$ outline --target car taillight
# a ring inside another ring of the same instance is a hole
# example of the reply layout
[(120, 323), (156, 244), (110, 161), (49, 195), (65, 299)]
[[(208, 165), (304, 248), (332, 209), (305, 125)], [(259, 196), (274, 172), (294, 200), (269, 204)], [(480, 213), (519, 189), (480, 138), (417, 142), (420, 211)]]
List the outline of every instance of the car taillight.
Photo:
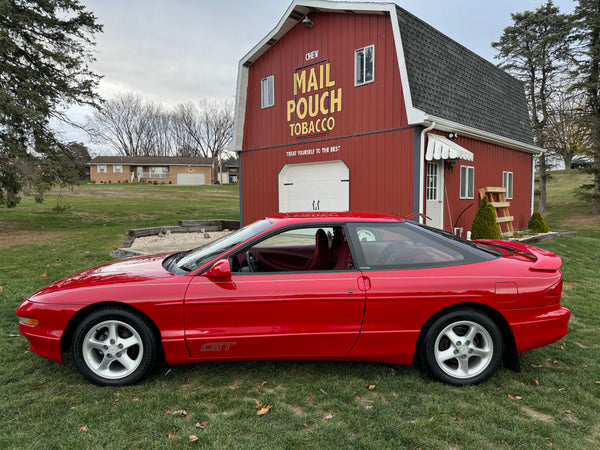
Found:
[(561, 280), (556, 283), (547, 289), (546, 289), (544, 293), (546, 300), (547, 305), (558, 304), (560, 303), (560, 301), (563, 285), (563, 281), (561, 277)]

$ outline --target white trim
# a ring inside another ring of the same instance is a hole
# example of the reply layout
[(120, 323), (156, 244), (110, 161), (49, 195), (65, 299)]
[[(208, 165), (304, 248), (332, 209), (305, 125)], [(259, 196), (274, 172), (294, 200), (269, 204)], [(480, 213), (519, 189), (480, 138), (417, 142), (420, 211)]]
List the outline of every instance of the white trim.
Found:
[(534, 211), (534, 207), (535, 185), (535, 170), (536, 160), (537, 156), (533, 155), (532, 154), (531, 163), (531, 176), (530, 181), (531, 185), (530, 200), (530, 213), (529, 218), (533, 215)]
[(445, 119), (430, 115), (426, 115), (423, 124), (436, 123), (435, 129), (442, 131), (450, 131), (455, 132), (461, 135), (494, 144), (521, 151), (527, 153), (538, 155), (547, 152), (543, 148), (528, 144), (495, 134), (484, 131)]
[[(502, 185), (506, 190), (506, 194), (505, 198), (508, 200), (514, 199), (513, 198), (514, 193), (513, 188), (514, 184), (513, 179), (514, 181), (514, 173), (511, 171), (503, 171), (502, 174)], [(505, 186), (505, 180), (510, 182), (510, 187), (508, 183)], [(507, 175), (510, 174), (510, 176)]]

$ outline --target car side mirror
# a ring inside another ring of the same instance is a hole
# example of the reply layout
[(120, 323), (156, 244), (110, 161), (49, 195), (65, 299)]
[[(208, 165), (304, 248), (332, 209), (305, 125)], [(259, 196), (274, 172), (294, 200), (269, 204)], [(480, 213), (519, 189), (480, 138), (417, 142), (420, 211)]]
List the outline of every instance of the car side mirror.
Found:
[(230, 263), (228, 259), (221, 259), (216, 262), (206, 273), (207, 276), (215, 278), (229, 278), (231, 275), (231, 267)]

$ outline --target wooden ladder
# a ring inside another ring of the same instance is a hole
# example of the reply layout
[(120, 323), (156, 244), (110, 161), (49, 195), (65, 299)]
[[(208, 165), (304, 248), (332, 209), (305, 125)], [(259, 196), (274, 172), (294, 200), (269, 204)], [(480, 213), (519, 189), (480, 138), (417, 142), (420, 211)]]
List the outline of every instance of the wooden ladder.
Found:
[[(479, 189), (480, 201), (485, 197), (487, 197), (489, 202), (496, 210), (497, 222), (502, 233), (507, 236), (511, 236), (514, 234), (513, 221), (514, 217), (510, 215), (509, 209), (510, 205), (510, 202), (506, 200), (505, 196), (506, 192), (506, 188), (502, 187), (484, 187)], [(501, 226), (504, 224), (505, 231)]]

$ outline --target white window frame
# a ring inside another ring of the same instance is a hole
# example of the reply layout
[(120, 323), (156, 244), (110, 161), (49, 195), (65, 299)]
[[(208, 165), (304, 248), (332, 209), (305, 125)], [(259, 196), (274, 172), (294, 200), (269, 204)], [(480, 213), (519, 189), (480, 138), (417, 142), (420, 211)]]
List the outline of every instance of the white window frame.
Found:
[[(374, 44), (355, 50), (355, 67), (354, 71), (355, 75), (355, 87), (356, 87), (372, 83), (375, 81), (375, 48)], [(367, 64), (366, 59), (364, 55), (370, 48), (372, 55), (372, 62), (371, 75), (370, 79), (366, 79), (367, 68)], [(360, 80), (359, 78), (359, 74), (363, 75), (364, 79)], [(362, 59), (359, 63), (359, 56), (362, 56)], [(360, 68), (363, 72), (358, 72)]]
[(513, 197), (513, 183), (514, 177), (513, 172), (507, 171), (503, 171), (502, 180), (502, 185), (506, 190), (505, 198), (508, 199), (512, 199)]
[(123, 166), (121, 165), (113, 165), (113, 173), (123, 173)]
[(474, 199), (474, 166), (466, 166), (460, 165), (460, 184), (459, 199)]
[(275, 103), (274, 92), (274, 74), (265, 78), (261, 79), (261, 108), (263, 109), (273, 107)]
[(97, 166), (97, 173), (107, 173), (107, 166), (104, 164), (102, 164)]

